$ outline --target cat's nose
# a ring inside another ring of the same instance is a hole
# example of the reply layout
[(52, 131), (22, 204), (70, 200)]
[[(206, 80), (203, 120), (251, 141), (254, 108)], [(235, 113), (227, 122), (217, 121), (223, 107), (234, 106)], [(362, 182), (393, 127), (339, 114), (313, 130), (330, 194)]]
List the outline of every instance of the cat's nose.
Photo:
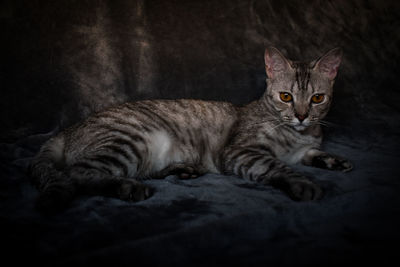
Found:
[(296, 114), (298, 113), (295, 114), (296, 118), (298, 118), (299, 121), (302, 122), (307, 118), (308, 114)]

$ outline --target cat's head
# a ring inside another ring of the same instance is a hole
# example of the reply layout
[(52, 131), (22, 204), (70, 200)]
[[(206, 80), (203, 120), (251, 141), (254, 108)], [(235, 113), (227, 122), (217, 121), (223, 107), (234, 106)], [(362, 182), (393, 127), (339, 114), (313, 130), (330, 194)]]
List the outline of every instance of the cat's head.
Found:
[(332, 89), (342, 57), (342, 50), (338, 48), (333, 49), (320, 58), (308, 63), (303, 63), (291, 61), (287, 59), (274, 47), (268, 47), (265, 52), (265, 65), (268, 78), (266, 95), (269, 103), (277, 113), (281, 122), (291, 126), (297, 130), (302, 131), (313, 124), (317, 124), (324, 118), (328, 111), (332, 100)]

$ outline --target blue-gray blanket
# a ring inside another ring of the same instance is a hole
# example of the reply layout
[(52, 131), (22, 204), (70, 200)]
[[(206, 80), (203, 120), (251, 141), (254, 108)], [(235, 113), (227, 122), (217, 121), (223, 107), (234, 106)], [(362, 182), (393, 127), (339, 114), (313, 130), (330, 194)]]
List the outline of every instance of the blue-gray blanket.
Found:
[(142, 202), (132, 203), (105, 197), (79, 197), (68, 210), (57, 215), (45, 217), (34, 210), (34, 200), (38, 193), (30, 184), (25, 172), (27, 165), (41, 143), (48, 139), (49, 135), (37, 135), (28, 137), (13, 144), (0, 144), (1, 168), (0, 210), (2, 254), (12, 257), (13, 262), (46, 263), (52, 266), (73, 266), (77, 264), (89, 264), (133, 265), (137, 263), (165, 266), (187, 265), (210, 266), (228, 264), (248, 266), (267, 265), (273, 266), (308, 265), (335, 265), (350, 262), (390, 261), (398, 245), (400, 234), (398, 228), (400, 220), (400, 183), (397, 167), (400, 161), (398, 151), (399, 132), (385, 132), (377, 134), (370, 127), (385, 127), (382, 121), (378, 126), (360, 123), (353, 128), (345, 130), (347, 137), (338, 131), (328, 135), (324, 144), (326, 150), (349, 158), (356, 165), (351, 173), (335, 172), (299, 166), (295, 168), (313, 177), (324, 187), (325, 196), (322, 200), (313, 202), (294, 202), (278, 190), (235, 177), (216, 175), (207, 175), (191, 180), (180, 180), (175, 176), (169, 176), (162, 180), (150, 180), (146, 182), (157, 188), (154, 196)]

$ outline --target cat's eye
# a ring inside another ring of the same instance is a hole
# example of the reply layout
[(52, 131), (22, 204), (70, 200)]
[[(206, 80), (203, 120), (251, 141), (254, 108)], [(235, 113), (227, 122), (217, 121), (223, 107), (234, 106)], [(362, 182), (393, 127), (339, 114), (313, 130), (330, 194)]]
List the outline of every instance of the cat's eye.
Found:
[(288, 102), (292, 101), (293, 98), (291, 94), (286, 92), (281, 92), (280, 95), (280, 99), (284, 102)]
[(317, 94), (313, 95), (311, 99), (312, 103), (317, 103), (315, 104), (321, 103), (324, 99), (325, 98), (323, 94)]

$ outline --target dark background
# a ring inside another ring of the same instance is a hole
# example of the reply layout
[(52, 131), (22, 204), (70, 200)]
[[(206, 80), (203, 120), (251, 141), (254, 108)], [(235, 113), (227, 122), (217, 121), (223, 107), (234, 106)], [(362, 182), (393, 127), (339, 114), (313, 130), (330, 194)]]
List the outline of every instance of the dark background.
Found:
[[(265, 46), (270, 45), (278, 47), (287, 57), (298, 60), (313, 60), (335, 46), (341, 46), (344, 50), (344, 59), (336, 85), (336, 105), (332, 113), (340, 114), (340, 120), (346, 120), (355, 113), (359, 114), (383, 112), (392, 113), (386, 106), (398, 111), (397, 99), (399, 99), (397, 71), (399, 67), (399, 6), (396, 1), (190, 1), (183, 0), (161, 1), (10, 1), (2, 2), (0, 17), (2, 23), (1, 62), (1, 113), (2, 137), (21, 136), (34, 132), (43, 132), (61, 123), (63, 127), (79, 120), (94, 111), (124, 101), (149, 98), (198, 98), (230, 101), (239, 104), (248, 102), (259, 97), (263, 93), (265, 76), (263, 57)], [(341, 110), (349, 105), (355, 106), (350, 112)]]
[[(1, 175), (1, 219), (10, 251), (23, 250), (30, 258), (65, 264), (91, 262), (98, 259), (128, 263), (134, 260), (168, 264), (199, 262), (218, 265), (227, 262), (255, 265), (273, 262), (279, 265), (294, 263), (342, 263), (348, 260), (361, 261), (389, 259), (398, 241), (399, 190), (398, 173), (400, 129), (399, 124), (400, 96), (398, 72), (400, 57), (400, 5), (398, 1), (252, 1), (234, 0), (196, 1), (192, 0), (78, 1), (37, 1), (5, 0), (0, 5), (1, 41), (0, 103)], [(219, 100), (242, 104), (258, 98), (265, 90), (264, 50), (267, 45), (277, 46), (289, 59), (313, 60), (333, 47), (342, 46), (344, 57), (335, 86), (334, 104), (327, 119), (333, 124), (326, 129), (326, 149), (350, 158), (357, 166), (350, 175), (303, 169), (320, 180), (331, 192), (318, 208), (312, 204), (294, 204), (272, 189), (222, 177), (215, 180), (210, 175), (188, 184), (179, 184), (175, 178), (153, 183), (161, 192), (146, 204), (127, 204), (103, 198), (90, 198), (78, 201), (67, 214), (45, 219), (34, 211), (32, 202), (37, 193), (29, 184), (25, 171), (27, 164), (42, 143), (56, 131), (79, 121), (95, 111), (126, 101), (154, 98), (193, 98)], [(267, 207), (279, 207), (280, 211), (265, 212), (256, 198), (264, 199), (267, 194), (272, 194)], [(227, 199), (218, 199), (221, 194), (233, 201), (229, 207), (224, 206)], [(218, 191), (221, 184), (232, 191)], [(194, 192), (196, 183), (205, 190)]]

